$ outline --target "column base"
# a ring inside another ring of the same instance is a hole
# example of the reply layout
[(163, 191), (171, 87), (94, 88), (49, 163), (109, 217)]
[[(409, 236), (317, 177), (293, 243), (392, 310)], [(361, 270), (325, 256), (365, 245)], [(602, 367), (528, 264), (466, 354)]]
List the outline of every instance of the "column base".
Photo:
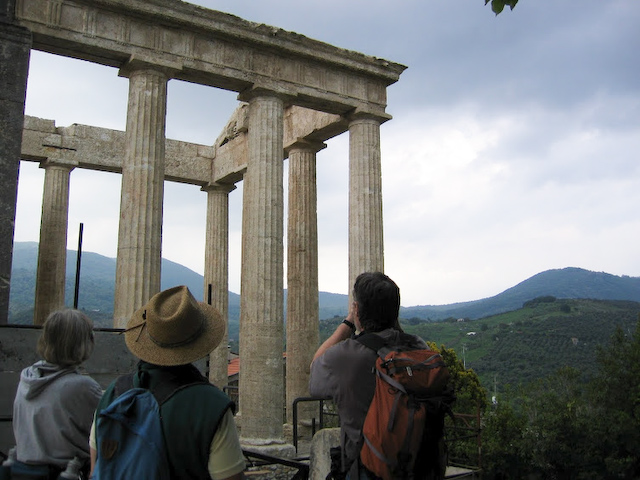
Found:
[[(241, 439), (241, 444), (244, 451), (250, 453), (247, 455), (249, 462), (245, 475), (255, 480), (281, 480), (293, 478), (300, 469), (291, 464), (287, 465), (278, 462), (278, 459), (292, 461), (295, 456), (295, 450), (292, 444), (276, 441), (269, 441)], [(254, 452), (257, 456), (250, 456)]]
[(340, 445), (340, 428), (327, 428), (321, 430), (315, 434), (312, 441), (309, 455), (310, 467), (310, 471), (309, 480), (324, 480), (330, 471), (331, 464), (330, 449)]
[(250, 452), (254, 452), (258, 454), (266, 455), (278, 458), (291, 459), (295, 457), (295, 449), (293, 444), (282, 441), (276, 440), (246, 439), (241, 438), (240, 440), (242, 448)]
[[(298, 441), (298, 455), (300, 455), (300, 451), (304, 450), (308, 451), (308, 448), (311, 441), (313, 429), (312, 420), (300, 420), (298, 423), (297, 433)], [(294, 439), (293, 424), (289, 423), (285, 423), (283, 426), (284, 440), (295, 445)]]

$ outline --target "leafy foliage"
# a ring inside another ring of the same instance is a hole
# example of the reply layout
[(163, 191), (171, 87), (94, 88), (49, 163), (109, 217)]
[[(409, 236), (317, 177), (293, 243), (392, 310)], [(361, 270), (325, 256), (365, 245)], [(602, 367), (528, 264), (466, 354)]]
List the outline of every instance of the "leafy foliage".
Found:
[(542, 303), (553, 303), (557, 300), (556, 297), (548, 295), (549, 296), (543, 296), (537, 297), (533, 299), (523, 303), (523, 307), (526, 308), (532, 308)]
[(504, 10), (505, 6), (509, 6), (512, 11), (519, 0), (485, 0), (485, 6), (490, 2), (492, 11), (497, 15), (501, 13)]
[(456, 400), (453, 406), (453, 410), (458, 419), (454, 422), (449, 416), (445, 418), (449, 460), (457, 464), (478, 466), (479, 460), (477, 438), (466, 429), (461, 427), (461, 415), (470, 418), (476, 418), (487, 407), (487, 393), (480, 383), (478, 376), (473, 370), (466, 369), (454, 350), (446, 348), (443, 344), (439, 348), (432, 342), (427, 342), (428, 346), (441, 354), (450, 374), (450, 384), (456, 396)]
[(598, 359), (601, 369), (593, 384), (592, 396), (600, 407), (602, 437), (604, 441), (600, 444), (601, 454), (607, 466), (607, 470), (623, 478), (640, 478), (640, 320), (632, 335), (630, 331), (625, 332), (622, 328), (618, 328), (613, 336), (609, 348), (598, 348)]
[(635, 479), (640, 477), (640, 388), (638, 380), (640, 373), (640, 320), (636, 325), (634, 333), (617, 328), (608, 346), (598, 348), (597, 362), (599, 367), (594, 378), (585, 382), (577, 368), (565, 367), (516, 391), (509, 390), (501, 398), (500, 402), (484, 416), (483, 446), (484, 478), (493, 479), (547, 478), (568, 479)]
[(438, 348), (434, 343), (428, 342), (431, 348), (440, 352), (451, 375), (451, 383), (456, 393), (456, 412), (471, 414), (475, 414), (478, 408), (483, 411), (487, 405), (487, 394), (477, 375), (473, 370), (465, 368), (462, 361), (456, 354), (455, 350), (448, 348), (442, 345)]

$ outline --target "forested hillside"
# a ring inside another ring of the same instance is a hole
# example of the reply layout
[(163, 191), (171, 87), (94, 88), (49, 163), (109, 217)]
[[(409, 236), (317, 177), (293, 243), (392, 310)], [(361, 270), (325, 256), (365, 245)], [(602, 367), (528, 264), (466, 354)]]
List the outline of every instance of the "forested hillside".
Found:
[(627, 331), (634, 328), (640, 312), (640, 303), (627, 301), (570, 299), (557, 300), (552, 297), (542, 297), (548, 301), (532, 302), (518, 310), (474, 321), (406, 326), (407, 330), (424, 338), (455, 349), (459, 356), (465, 360), (466, 366), (476, 371), (485, 387), (493, 389), (494, 380), (499, 389), (545, 376), (561, 367), (574, 367), (581, 371), (584, 377), (592, 376), (595, 372), (594, 357), (596, 346), (606, 344), (618, 325)]
[[(576, 367), (585, 378), (595, 373), (594, 357), (596, 345), (606, 345), (618, 325), (626, 331), (633, 329), (640, 313), (640, 303), (628, 301), (576, 299), (558, 299), (546, 296), (528, 302), (525, 307), (506, 313), (477, 320), (433, 322), (401, 319), (401, 324), (405, 331), (416, 334), (428, 341), (454, 349), (459, 358), (463, 359), (467, 367), (477, 372), (485, 388), (503, 390), (508, 385), (515, 385), (541, 378), (564, 366)], [(341, 320), (342, 316), (321, 322), (321, 340), (327, 338)]]

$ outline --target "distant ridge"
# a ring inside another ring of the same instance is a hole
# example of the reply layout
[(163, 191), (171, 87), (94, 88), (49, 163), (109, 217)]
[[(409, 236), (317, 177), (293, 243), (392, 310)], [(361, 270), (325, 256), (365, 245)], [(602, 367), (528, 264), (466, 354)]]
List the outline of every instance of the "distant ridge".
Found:
[(475, 319), (506, 312), (521, 308), (524, 302), (542, 296), (552, 296), (559, 298), (613, 300), (623, 300), (640, 301), (640, 277), (617, 276), (602, 272), (594, 272), (579, 268), (568, 267), (561, 269), (554, 269), (541, 272), (495, 296), (474, 301), (438, 306), (419, 306), (403, 308), (400, 314), (405, 318), (417, 317), (416, 318), (437, 320), (451, 317)]
[[(601, 272), (593, 272), (579, 268), (569, 267), (539, 273), (495, 296), (479, 300), (438, 306), (433, 305), (406, 307), (401, 308), (401, 317), (438, 320), (454, 317), (476, 319), (521, 308), (523, 303), (536, 297), (550, 295), (559, 298), (586, 298), (606, 300), (625, 300), (640, 301), (640, 277), (617, 276)], [(79, 299), (79, 308), (92, 312), (92, 317), (99, 325), (110, 326), (108, 320), (112, 317), (116, 259), (90, 252), (83, 252)], [(15, 242), (14, 247), (9, 312), (9, 322), (14, 323), (31, 323), (35, 287), (38, 243), (34, 242)], [(177, 285), (187, 285), (199, 300), (203, 300), (204, 282), (203, 276), (177, 263), (163, 258), (161, 285), (162, 289)], [(319, 292), (320, 320), (348, 314), (348, 295)], [(67, 257), (66, 303), (72, 306), (75, 277), (76, 251), (68, 250)], [(237, 331), (240, 309), (240, 298), (238, 294), (229, 291), (229, 314), (230, 324), (235, 324), (229, 331)]]
[[(101, 326), (111, 326), (110, 319), (112, 318), (116, 267), (116, 259), (89, 252), (82, 252), (79, 296), (79, 308), (92, 312), (92, 319)], [(38, 242), (15, 242), (14, 246), (9, 311), (9, 323), (27, 323), (31, 322), (35, 290)], [(204, 281), (203, 276), (181, 265), (166, 259), (162, 259), (161, 289), (165, 289), (176, 285), (186, 285), (198, 300), (203, 301)], [(77, 251), (67, 250), (65, 303), (69, 306), (73, 305), (73, 301)], [(239, 295), (229, 291), (230, 305), (237, 305), (239, 310)]]

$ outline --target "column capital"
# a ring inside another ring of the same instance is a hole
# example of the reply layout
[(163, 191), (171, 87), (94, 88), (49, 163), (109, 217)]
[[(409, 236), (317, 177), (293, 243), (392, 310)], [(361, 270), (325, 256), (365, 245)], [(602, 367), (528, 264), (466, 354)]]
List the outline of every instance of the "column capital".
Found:
[[(15, 6), (14, 2), (10, 1), (4, 5), (0, 6), (0, 37), (4, 42), (7, 41), (13, 43), (28, 43), (30, 48), (32, 41), (32, 33), (29, 29), (14, 23), (15, 20), (13, 11)], [(6, 11), (7, 15), (3, 15)]]
[(47, 159), (40, 162), (39, 165), (40, 168), (46, 169), (54, 167), (63, 168), (71, 171), (77, 167), (79, 163), (74, 160), (67, 160), (58, 158), (56, 159)]
[(129, 78), (135, 73), (142, 71), (145, 71), (155, 75), (162, 76), (166, 79), (174, 78), (182, 69), (182, 64), (164, 61), (159, 61), (159, 59), (147, 59), (143, 57), (135, 55), (133, 55), (119, 68), (118, 76), (122, 77)]
[(279, 86), (275, 85), (270, 87), (254, 85), (239, 93), (237, 97), (239, 101), (248, 103), (252, 100), (259, 97), (274, 97), (280, 99), (285, 105), (291, 103), (295, 95)]
[(369, 122), (374, 121), (380, 124), (384, 123), (392, 118), (392, 116), (388, 114), (384, 113), (375, 113), (358, 109), (355, 110), (343, 116), (351, 124), (361, 122)]
[(225, 184), (214, 182), (215, 183), (210, 183), (201, 187), (201, 191), (209, 193), (210, 192), (214, 192), (227, 193), (227, 194), (236, 189), (236, 186), (233, 184)]
[(316, 153), (328, 146), (323, 142), (313, 141), (302, 138), (298, 138), (292, 143), (284, 147), (285, 155), (288, 156), (294, 151), (298, 151), (301, 150), (306, 151), (310, 151)]

